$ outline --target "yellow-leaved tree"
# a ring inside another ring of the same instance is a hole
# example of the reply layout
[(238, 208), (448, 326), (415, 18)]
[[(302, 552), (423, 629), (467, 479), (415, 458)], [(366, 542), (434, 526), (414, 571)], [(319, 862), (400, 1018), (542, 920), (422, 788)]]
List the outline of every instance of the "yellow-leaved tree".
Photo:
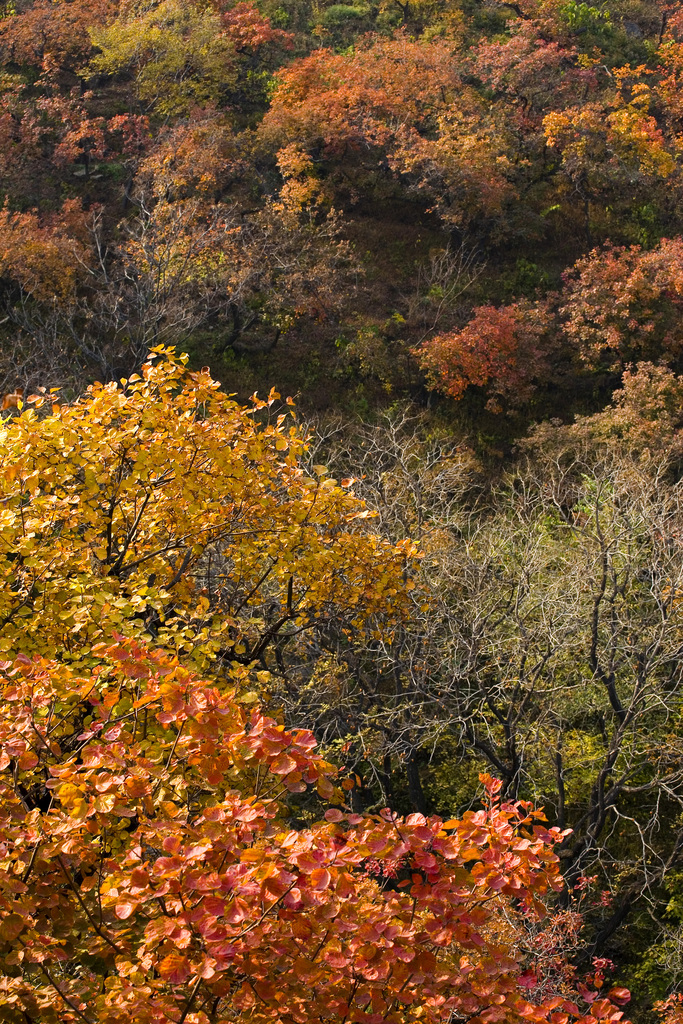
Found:
[(0, 656), (39, 655), (82, 662), (95, 645), (117, 634), (141, 638), (205, 670), (240, 664), (262, 671), (282, 665), (284, 648), (292, 649), (310, 631), (349, 638), (356, 632), (390, 627), (406, 599), (405, 568), (413, 552), (410, 545), (388, 545), (367, 529), (368, 512), (348, 488), (329, 478), (322, 468), (304, 472), (307, 441), (288, 414), (274, 415), (275, 396), (242, 408), (204, 371), (192, 374), (170, 350), (158, 349), (140, 373), (119, 384), (95, 385), (77, 402), (45, 409), (45, 397), (35, 399), (0, 428)]

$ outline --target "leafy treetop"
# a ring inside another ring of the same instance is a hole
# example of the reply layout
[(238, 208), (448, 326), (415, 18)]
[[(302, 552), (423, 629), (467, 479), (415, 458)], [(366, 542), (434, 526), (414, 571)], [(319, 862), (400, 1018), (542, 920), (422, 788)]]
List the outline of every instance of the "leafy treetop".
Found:
[(243, 408), (223, 392), (207, 371), (187, 374), (182, 360), (160, 350), (141, 372), (120, 384), (96, 385), (73, 405), (60, 405), (53, 394), (51, 412), (42, 413), (51, 396), (38, 396), (0, 429), (0, 597), (1, 647), (6, 656), (63, 651), (80, 658), (113, 629), (154, 637), (157, 643), (193, 656), (201, 666), (217, 658), (265, 665), (266, 650), (286, 634), (291, 642), (303, 631), (333, 621), (341, 631), (372, 629), (373, 618), (400, 616), (407, 589), (403, 575), (414, 550), (410, 544), (390, 545), (364, 529), (369, 513), (347, 488), (328, 477), (321, 466), (312, 477), (301, 468), (307, 441), (285, 413), (269, 419), (275, 396)]

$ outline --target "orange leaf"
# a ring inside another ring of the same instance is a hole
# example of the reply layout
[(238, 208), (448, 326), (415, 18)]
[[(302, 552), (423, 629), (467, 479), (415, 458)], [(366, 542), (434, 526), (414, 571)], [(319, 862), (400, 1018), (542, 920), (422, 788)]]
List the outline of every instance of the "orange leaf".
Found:
[(311, 888), (315, 890), (320, 890), (328, 888), (331, 881), (331, 877), (329, 871), (324, 868), (316, 868), (311, 873), (309, 877), (309, 883)]
[(166, 981), (174, 985), (179, 985), (184, 983), (190, 976), (190, 970), (188, 962), (186, 958), (177, 953), (173, 953), (166, 956), (158, 966), (159, 975)]

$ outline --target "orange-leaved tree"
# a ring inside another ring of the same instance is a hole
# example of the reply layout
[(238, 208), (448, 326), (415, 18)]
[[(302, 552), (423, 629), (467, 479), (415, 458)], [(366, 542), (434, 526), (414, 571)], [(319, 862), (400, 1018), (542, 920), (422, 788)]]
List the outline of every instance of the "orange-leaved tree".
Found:
[(7, 202), (0, 210), (0, 277), (10, 290), (18, 289), (28, 297), (49, 304), (65, 302), (72, 296), (80, 279), (86, 275), (89, 256), (87, 241), (86, 218), (79, 201), (71, 199), (64, 202), (58, 214), (40, 219), (35, 211), (18, 213), (11, 211)]
[[(544, 961), (544, 943), (534, 943), (534, 929), (543, 927), (545, 897), (563, 886), (553, 845), (563, 836), (525, 803), (500, 803), (498, 782), (484, 776), (488, 797), (483, 809), (448, 822), (415, 814), (404, 820), (387, 811), (373, 817), (347, 813), (308, 731), (291, 732), (240, 703), (233, 688), (216, 688), (170, 659), (130, 641), (94, 649), (92, 670), (80, 675), (59, 661), (21, 656), (0, 668), (0, 962), (0, 1019), (9, 1022), (112, 1024), (222, 1024), (239, 1019), (257, 1022), (355, 1022), (363, 1024), (453, 1021), (567, 1024), (619, 1020), (628, 992), (620, 988), (601, 995), (601, 976), (575, 986), (553, 958)], [(337, 803), (307, 827), (295, 826), (281, 805), (282, 797), (314, 786)]]
[(683, 308), (683, 240), (680, 236), (662, 240), (649, 251), (636, 245), (628, 248), (611, 246), (594, 250), (578, 261), (565, 276), (564, 306), (561, 311), (565, 319), (564, 329), (576, 345), (583, 359), (590, 364), (605, 362), (623, 366), (635, 359), (658, 359), (672, 364), (680, 360), (683, 343), (680, 312)]
[(91, 54), (93, 49), (88, 30), (93, 26), (102, 24), (112, 15), (114, 5), (105, 0), (79, 0), (78, 4), (64, 0), (38, 0), (30, 5), (18, 5), (19, 11), (8, 10), (11, 5), (5, 8), (6, 13), (0, 20), (0, 59), (7, 63), (39, 70), (43, 81), (57, 82), (61, 79), (71, 85), (80, 75), (82, 65)]
[(548, 378), (551, 343), (548, 334), (552, 320), (542, 303), (520, 302), (498, 308), (489, 305), (475, 308), (472, 320), (462, 329), (435, 336), (422, 344), (415, 353), (431, 385), (458, 401), (469, 386), (485, 387), (489, 396), (489, 408), (498, 409), (500, 399), (509, 404), (527, 401), (532, 393), (535, 382)]
[(441, 40), (415, 41), (400, 31), (392, 38), (370, 36), (348, 53), (338, 54), (322, 48), (278, 71), (270, 107), (258, 131), (262, 142), (278, 148), (293, 143), (333, 167), (343, 163), (346, 172), (356, 166), (364, 174), (362, 154), (372, 150), (374, 166), (407, 178), (411, 187), (424, 193), (449, 223), (464, 221), (482, 211), (494, 213), (512, 193), (508, 181), (507, 134), (472, 87), (462, 82), (451, 42)]

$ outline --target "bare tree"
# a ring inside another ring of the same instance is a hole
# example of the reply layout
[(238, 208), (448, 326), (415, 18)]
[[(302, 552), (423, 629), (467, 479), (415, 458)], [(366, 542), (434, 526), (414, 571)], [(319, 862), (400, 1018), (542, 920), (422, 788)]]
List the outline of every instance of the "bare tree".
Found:
[(302, 312), (321, 318), (333, 315), (344, 289), (339, 286), (353, 262), (350, 248), (339, 239), (334, 217), (320, 223), (314, 218), (298, 217), (278, 203), (268, 202), (248, 218), (235, 206), (226, 203), (209, 206), (193, 198), (171, 203), (151, 199), (142, 189), (135, 193), (134, 211), (113, 230), (96, 210), (89, 220), (90, 241), (84, 257), (74, 245), (74, 256), (80, 264), (80, 285), (70, 297), (44, 301), (16, 283), (4, 293), (4, 338), (0, 356), (0, 388), (10, 392), (18, 383), (30, 391), (40, 385), (82, 389), (91, 379), (109, 380), (136, 371), (154, 346), (185, 343), (200, 327), (214, 331), (216, 352), (239, 346), (262, 350), (271, 347)]
[[(455, 750), (459, 759), (501, 777), (508, 795), (543, 802), (553, 822), (573, 830), (560, 851), (570, 890), (592, 878), (604, 897), (592, 914), (592, 941), (586, 952), (606, 950), (635, 906), (657, 908), (663, 881), (680, 865), (683, 848), (683, 744), (678, 733), (683, 655), (683, 485), (672, 478), (667, 458), (632, 455), (615, 445), (587, 446), (530, 454), (496, 488), (490, 488), (466, 445), (430, 435), (415, 418), (399, 411), (374, 428), (327, 424), (313, 458), (358, 477), (354, 486), (376, 513), (373, 527), (389, 538), (415, 537), (423, 552), (413, 582), (411, 616), (392, 628), (378, 630), (370, 642), (329, 626), (312, 637), (307, 658), (289, 664), (278, 698), (292, 720), (313, 722), (322, 741), (363, 778), (365, 803), (388, 803), (403, 792), (415, 809), (429, 810), (424, 784), (431, 758)], [(472, 792), (451, 790), (437, 799), (437, 810), (448, 813), (472, 798)]]
[(485, 264), (477, 248), (470, 248), (463, 242), (456, 248), (448, 247), (431, 251), (428, 261), (418, 264), (414, 293), (409, 297), (406, 317), (410, 325), (419, 331), (418, 342), (424, 341), (432, 332), (449, 327), (466, 312), (459, 307), (459, 301), (484, 270)]

